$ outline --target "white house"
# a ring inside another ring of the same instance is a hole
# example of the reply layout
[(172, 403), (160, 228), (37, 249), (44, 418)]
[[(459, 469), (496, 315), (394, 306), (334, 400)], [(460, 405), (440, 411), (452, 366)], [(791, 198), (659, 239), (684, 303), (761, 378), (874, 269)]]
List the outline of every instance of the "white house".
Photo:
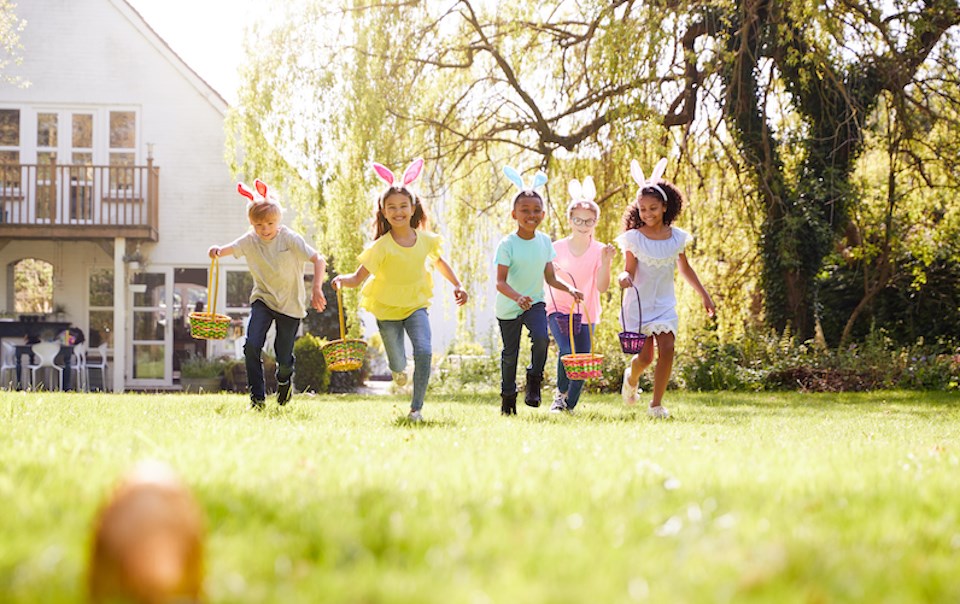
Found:
[[(16, 314), (14, 272), (19, 261), (32, 258), (52, 264), (54, 277), (53, 304), (63, 310), (61, 319), (81, 328), (91, 346), (108, 342), (111, 368), (107, 386), (118, 392), (130, 388), (174, 387), (179, 357), (195, 352), (217, 354), (235, 349), (232, 341), (207, 342), (191, 339), (185, 319), (198, 303), (206, 303), (209, 245), (229, 242), (248, 228), (242, 203), (224, 158), (226, 101), (175, 54), (125, 0), (31, 0), (19, 2), (15, 13), (28, 24), (21, 35), (23, 63), (7, 69), (32, 83), (26, 89), (0, 83), (0, 266), (7, 268), (7, 279), (0, 281), (0, 295), (7, 318)], [(223, 259), (216, 311), (236, 317), (237, 332), (246, 313), (249, 277), (241, 260)]]

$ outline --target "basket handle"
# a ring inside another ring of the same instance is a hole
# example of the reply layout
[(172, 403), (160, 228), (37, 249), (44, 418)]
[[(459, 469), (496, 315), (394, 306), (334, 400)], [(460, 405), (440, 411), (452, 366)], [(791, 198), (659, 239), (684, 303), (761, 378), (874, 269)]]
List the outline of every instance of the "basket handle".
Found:
[(340, 337), (341, 341), (345, 339), (345, 325), (343, 312), (342, 297), (342, 287), (337, 287), (336, 290), (337, 294), (338, 310), (339, 319)]
[[(557, 266), (554, 262), (554, 271), (560, 270), (566, 273), (570, 278), (574, 286), (577, 287), (575, 280), (572, 274), (568, 271)], [(552, 292), (554, 287), (547, 285), (547, 288), (549, 293), (555, 309), (559, 310), (556, 304), (554, 296)], [(574, 308), (580, 309), (581, 303), (574, 298), (574, 305), (572, 305), (570, 309), (572, 311), (568, 314), (573, 314)]]
[[(642, 309), (640, 301), (639, 292), (635, 285), (631, 285), (630, 289), (634, 290), (636, 294), (638, 305), (638, 334), (642, 328)], [(620, 305), (621, 323), (625, 331), (627, 329), (623, 310), (623, 292), (625, 288), (621, 288), (620, 293)]]
[[(593, 335), (593, 327), (585, 303), (582, 307), (589, 331), (590, 335), (588, 354), (592, 354), (594, 336)], [(569, 329), (568, 333), (571, 347), (571, 355), (576, 354), (576, 352), (573, 331), (573, 313), (570, 313), (568, 318), (569, 324)]]
[(216, 315), (216, 307), (218, 295), (219, 277), (219, 258), (216, 256), (212, 256), (208, 277), (208, 294), (212, 291), (212, 295), (208, 303), (208, 310), (207, 314), (212, 317)]

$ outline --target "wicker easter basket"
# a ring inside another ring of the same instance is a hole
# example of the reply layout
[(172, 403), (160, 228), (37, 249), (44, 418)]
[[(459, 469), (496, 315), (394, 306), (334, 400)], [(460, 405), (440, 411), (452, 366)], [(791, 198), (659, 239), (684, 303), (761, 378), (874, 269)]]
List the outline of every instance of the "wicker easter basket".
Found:
[(593, 338), (593, 331), (589, 315), (586, 311), (586, 307), (582, 307), (586, 315), (588, 327), (591, 331), (590, 348), (587, 353), (577, 353), (575, 348), (574, 337), (573, 315), (568, 315), (568, 331), (571, 347), (571, 354), (561, 356), (561, 362), (568, 378), (572, 380), (584, 380), (602, 377), (602, 367), (603, 355), (592, 352)]
[(638, 291), (634, 285), (632, 288), (636, 293), (638, 304), (638, 327), (636, 332), (627, 330), (623, 311), (623, 289), (621, 289), (621, 323), (624, 330), (618, 334), (622, 351), (627, 354), (638, 354), (642, 349), (647, 336), (640, 332), (642, 325), (642, 310)]
[(344, 372), (356, 370), (362, 367), (366, 352), (367, 344), (361, 339), (345, 339), (345, 325), (344, 320), (341, 289), (337, 287), (337, 294), (340, 334), (340, 339), (329, 342), (321, 350), (329, 371)]
[(216, 305), (218, 296), (219, 274), (219, 258), (213, 256), (208, 276), (208, 302), (209, 312), (191, 312), (189, 316), (191, 336), (196, 339), (217, 340), (226, 338), (231, 321), (231, 317), (216, 313)]

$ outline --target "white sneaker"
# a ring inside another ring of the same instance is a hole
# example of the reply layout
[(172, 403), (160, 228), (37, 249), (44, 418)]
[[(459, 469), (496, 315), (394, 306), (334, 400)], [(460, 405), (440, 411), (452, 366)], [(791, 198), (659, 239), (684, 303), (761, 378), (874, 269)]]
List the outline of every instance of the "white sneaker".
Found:
[(407, 374), (403, 371), (396, 371), (392, 373), (393, 380), (396, 385), (401, 387), (406, 385), (408, 381)]
[(630, 406), (635, 405), (638, 401), (638, 396), (637, 387), (631, 387), (629, 384), (629, 380), (631, 368), (629, 365), (625, 369), (621, 389), (621, 394), (624, 404)]
[(549, 412), (553, 414), (560, 414), (566, 411), (568, 411), (567, 406), (567, 393), (557, 393)]
[(650, 417), (657, 418), (670, 418), (670, 413), (666, 408), (661, 405), (651, 406), (647, 409), (647, 413)]
[(407, 417), (408, 421), (415, 423), (421, 422), (423, 420), (422, 415), (420, 411), (410, 411)]

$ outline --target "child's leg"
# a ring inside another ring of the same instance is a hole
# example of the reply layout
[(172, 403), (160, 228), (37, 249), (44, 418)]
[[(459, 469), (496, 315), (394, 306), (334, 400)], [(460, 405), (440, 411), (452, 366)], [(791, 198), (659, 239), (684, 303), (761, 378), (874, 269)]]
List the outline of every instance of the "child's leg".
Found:
[(570, 340), (568, 336), (562, 334), (557, 322), (561, 313), (554, 313), (548, 316), (548, 325), (550, 332), (558, 346), (557, 373), (557, 388), (560, 393), (568, 393), (570, 382), (563, 367), (560, 357), (570, 354), (571, 352)]
[(269, 328), (273, 321), (273, 316), (268, 307), (261, 300), (257, 300), (252, 304), (244, 350), (245, 364), (251, 399), (262, 402), (265, 398), (265, 386), (261, 353)]
[(643, 372), (653, 361), (654, 349), (654, 337), (649, 335), (646, 339), (640, 353), (633, 356), (631, 363), (631, 368), (629, 384), (635, 388), (639, 381), (639, 377)]
[(657, 366), (655, 370), (652, 408), (661, 405), (662, 399), (671, 375), (674, 356), (675, 335), (671, 332), (656, 334), (658, 354)]
[(515, 395), (517, 391), (516, 384), (516, 375), (519, 351), (520, 337), (523, 324), (522, 316), (515, 319), (508, 320), (498, 319), (503, 345), (503, 350), (501, 356), (501, 395)]
[[(591, 342), (589, 326), (585, 324), (574, 338), (576, 349), (579, 353), (587, 353), (590, 349)], [(584, 381), (580, 380), (570, 380), (569, 385), (567, 404), (567, 408), (571, 410), (576, 407), (584, 385)]]
[(387, 358), (390, 370), (394, 372), (403, 372), (406, 366), (406, 359), (404, 343), (404, 334), (403, 321), (386, 320), (382, 321), (378, 319), (377, 323)]
[(531, 344), (531, 363), (527, 368), (527, 373), (542, 377), (545, 365), (549, 341), (544, 303), (537, 303), (521, 315), (522, 323), (527, 327)]
[(403, 326), (412, 343), (414, 359), (413, 392), (411, 404), (411, 411), (418, 411), (422, 408), (431, 372), (432, 354), (432, 333), (427, 309), (421, 308), (413, 313), (403, 321)]
[(294, 371), (295, 360), (293, 350), (297, 332), (300, 325), (300, 319), (272, 311), (276, 326), (276, 336), (274, 344), (277, 362), (276, 376), (279, 383), (288, 383)]

